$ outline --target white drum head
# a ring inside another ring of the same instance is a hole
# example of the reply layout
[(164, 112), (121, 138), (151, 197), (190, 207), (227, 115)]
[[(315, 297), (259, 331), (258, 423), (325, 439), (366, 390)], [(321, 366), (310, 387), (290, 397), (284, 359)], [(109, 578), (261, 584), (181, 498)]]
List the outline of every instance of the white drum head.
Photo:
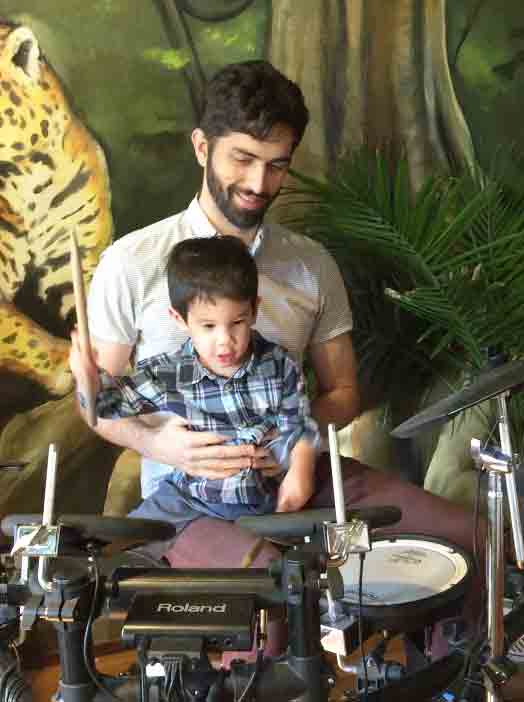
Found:
[[(373, 540), (371, 552), (367, 553), (364, 563), (362, 597), (362, 604), (366, 606), (392, 606), (416, 602), (447, 591), (459, 583), (467, 576), (468, 564), (464, 556), (448, 545), (416, 538), (398, 537), (394, 539)], [(344, 601), (353, 605), (359, 602), (359, 578), (360, 560), (358, 555), (351, 555), (340, 570), (344, 583)]]

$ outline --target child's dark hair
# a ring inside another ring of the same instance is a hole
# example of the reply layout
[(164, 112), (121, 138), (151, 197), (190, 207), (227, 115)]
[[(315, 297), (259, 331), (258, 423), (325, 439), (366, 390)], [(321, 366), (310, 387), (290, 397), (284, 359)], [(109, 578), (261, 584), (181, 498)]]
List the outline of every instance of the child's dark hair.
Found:
[(231, 236), (217, 236), (208, 238), (197, 237), (185, 240), (175, 245), (170, 254), (167, 265), (169, 296), (172, 307), (187, 321), (189, 305), (196, 299), (210, 300), (218, 298), (223, 298), (239, 301), (249, 300), (255, 309), (258, 292), (258, 274), (255, 262), (248, 249), (241, 239)]
[(308, 122), (309, 114), (301, 91), (298, 85), (289, 79), (268, 62), (259, 60), (227, 65), (216, 73), (207, 85), (200, 127), (209, 140), (235, 132), (246, 133), (257, 139), (266, 139), (274, 126), (278, 124), (284, 124), (292, 128), (295, 134), (294, 147), (300, 142)]

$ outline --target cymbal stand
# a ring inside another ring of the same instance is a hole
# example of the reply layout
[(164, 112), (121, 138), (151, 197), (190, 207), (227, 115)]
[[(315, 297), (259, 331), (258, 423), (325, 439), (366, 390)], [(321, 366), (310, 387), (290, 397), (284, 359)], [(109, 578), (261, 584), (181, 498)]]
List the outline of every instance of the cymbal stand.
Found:
[[(518, 456), (514, 456), (512, 452), (507, 409), (507, 397), (509, 393), (505, 392), (497, 396), (498, 425), (501, 450), (494, 447), (481, 447), (481, 442), (477, 439), (471, 439), (471, 454), (477, 466), (488, 473), (488, 494), (487, 498), (488, 520), (487, 551), (487, 588), (488, 592), (487, 611), (488, 640), (491, 659), (500, 658), (504, 652), (504, 631), (503, 608), (504, 584), (504, 559), (503, 536), (504, 532), (503, 491), (502, 479), (505, 478), (509, 504), (513, 539), (518, 567), (522, 569), (524, 565), (524, 547), (521, 522), (515, 481), (514, 470), (518, 463)], [(486, 697), (487, 702), (497, 702), (502, 699), (492, 678), (485, 671)]]

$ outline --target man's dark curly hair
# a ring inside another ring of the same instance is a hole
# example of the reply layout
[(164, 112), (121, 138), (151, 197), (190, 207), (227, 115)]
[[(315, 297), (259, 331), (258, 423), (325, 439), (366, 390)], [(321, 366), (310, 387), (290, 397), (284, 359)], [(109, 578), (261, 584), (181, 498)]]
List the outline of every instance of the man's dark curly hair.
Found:
[(200, 127), (209, 140), (235, 132), (246, 133), (257, 139), (266, 139), (273, 127), (278, 124), (284, 124), (292, 128), (295, 134), (294, 147), (299, 144), (308, 122), (309, 115), (301, 89), (268, 62), (261, 61), (249, 61), (228, 65), (217, 72), (207, 85)]

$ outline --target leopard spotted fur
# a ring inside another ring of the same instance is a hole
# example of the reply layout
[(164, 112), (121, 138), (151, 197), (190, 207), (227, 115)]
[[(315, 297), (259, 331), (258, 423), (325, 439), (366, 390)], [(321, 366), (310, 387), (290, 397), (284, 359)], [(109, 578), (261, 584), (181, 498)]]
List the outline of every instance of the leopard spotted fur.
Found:
[(53, 395), (62, 396), (71, 389), (71, 376), (68, 370), (69, 341), (31, 318), (31, 310), (21, 310), (16, 301), (22, 290), (30, 284), (37, 303), (49, 307), (54, 306), (61, 321), (70, 318), (74, 306), (69, 258), (70, 231), (74, 229), (79, 243), (86, 285), (88, 285), (102, 250), (110, 243), (112, 231), (109, 180), (105, 157), (99, 144), (73, 111), (56, 74), (40, 52), (38, 41), (29, 28), (0, 21), (0, 370), (28, 377)]

